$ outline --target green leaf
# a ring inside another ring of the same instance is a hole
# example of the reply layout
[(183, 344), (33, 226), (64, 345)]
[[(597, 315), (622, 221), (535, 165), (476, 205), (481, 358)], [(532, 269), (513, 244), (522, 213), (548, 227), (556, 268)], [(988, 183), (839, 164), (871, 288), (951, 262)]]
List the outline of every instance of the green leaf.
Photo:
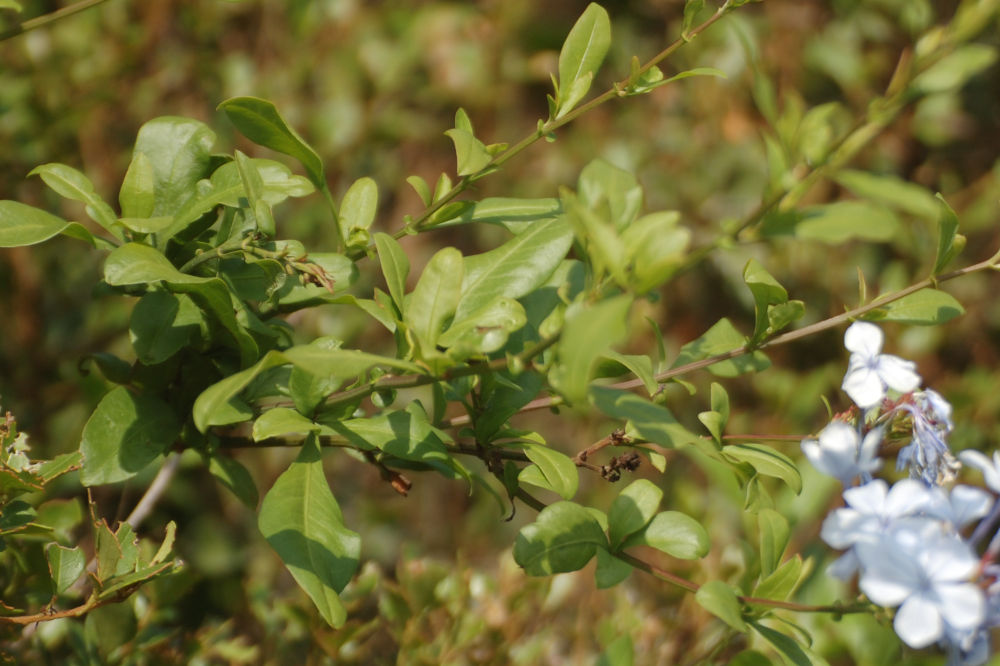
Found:
[(636, 293), (645, 293), (662, 285), (681, 267), (691, 239), (691, 232), (686, 228), (678, 226), (679, 214), (672, 211), (665, 211), (640, 217), (628, 226), (622, 236), (627, 267), (630, 273), (630, 277), (625, 287), (631, 287)]
[(464, 258), (464, 275), (461, 286), (461, 300), (455, 312), (456, 320), (460, 320), (499, 297), (521, 298), (546, 282), (565, 257), (572, 243), (572, 232), (564, 220), (545, 220), (536, 223), (518, 235), (493, 250)]
[(536, 223), (553, 219), (563, 212), (560, 199), (550, 198), (540, 198), (536, 199), (495, 197), (485, 198), (464, 208), (457, 217), (438, 223), (435, 227), (441, 227), (472, 222), (482, 222), (502, 226), (515, 235), (534, 228)]
[(742, 617), (742, 611), (740, 602), (736, 593), (730, 585), (720, 580), (713, 580), (702, 585), (695, 594), (695, 598), (701, 606), (737, 631), (744, 633), (748, 631), (748, 627)]
[(938, 275), (950, 261), (964, 249), (966, 240), (964, 236), (957, 234), (959, 222), (956, 214), (943, 197), (938, 193), (936, 202), (938, 219), (938, 240), (933, 275)]
[(755, 259), (751, 258), (747, 263), (744, 269), (743, 276), (744, 281), (752, 293), (755, 306), (755, 326), (751, 341), (756, 344), (763, 340), (769, 332), (769, 308), (773, 305), (783, 304), (788, 301), (787, 291)]
[(45, 211), (18, 202), (7, 200), (0, 200), (0, 247), (14, 247), (31, 245), (43, 242), (59, 234), (63, 234), (79, 238), (93, 244), (93, 239), (88, 231), (76, 223), (68, 222)]
[(722, 452), (727, 458), (735, 462), (749, 464), (760, 474), (781, 479), (797, 494), (802, 491), (802, 479), (797, 467), (789, 457), (767, 445), (751, 443), (727, 445), (723, 447)]
[(234, 154), (236, 165), (247, 201), (244, 211), (248, 219), (252, 219), (258, 232), (269, 238), (273, 238), (276, 232), (276, 225), (270, 207), (264, 199), (264, 185), (262, 177), (250, 159), (238, 149)]
[(765, 509), (758, 511), (757, 518), (759, 531), (760, 547), (761, 575), (765, 577), (771, 574), (779, 565), (789, 539), (790, 534), (788, 522), (782, 515), (771, 509)]
[(915, 325), (934, 325), (944, 323), (964, 314), (964, 308), (956, 299), (946, 292), (930, 288), (925, 288), (890, 303), (866, 318), (875, 321), (889, 321)]
[(384, 277), (390, 294), (400, 313), (404, 314), (406, 280), (410, 269), (409, 259), (399, 243), (390, 235), (380, 232), (375, 234), (374, 239)]
[(130, 319), (129, 336), (139, 361), (146, 365), (154, 365), (165, 361), (186, 346), (202, 329), (205, 323), (202, 313), (188, 296), (157, 289), (148, 292), (139, 299), (134, 308)]
[(114, 575), (123, 556), (121, 545), (105, 520), (101, 518), (95, 526), (95, 546), (97, 565), (95, 573), (99, 583), (103, 583)]
[(629, 421), (638, 434), (644, 439), (667, 448), (673, 448), (699, 440), (696, 436), (679, 423), (668, 409), (630, 392), (619, 389), (594, 385), (589, 388), (589, 396), (591, 404), (608, 416)]
[(655, 515), (644, 530), (635, 533), (626, 539), (621, 548), (628, 548), (638, 545), (645, 545), (655, 548), (680, 559), (697, 559), (705, 556), (709, 550), (709, 537), (703, 526), (692, 518), (678, 511), (664, 511)]
[[(727, 318), (723, 318), (697, 339), (684, 345), (671, 367), (676, 367), (739, 349), (746, 344), (746, 340)], [(766, 369), (771, 364), (763, 352), (755, 351), (754, 352), (717, 362), (707, 367), (711, 373), (723, 377), (734, 377), (740, 374)]]
[(610, 20), (606, 11), (595, 3), (590, 3), (577, 21), (567, 37), (560, 51), (558, 68), (559, 72), (559, 83), (557, 93), (557, 119), (572, 109), (585, 95), (596, 72), (603, 61), (611, 42), (611, 31)]
[(577, 467), (569, 457), (562, 453), (547, 446), (522, 440), (521, 444), (527, 457), (535, 465), (526, 467), (521, 472), (518, 478), (520, 482), (525, 482), (555, 492), (566, 500), (572, 499), (578, 490), (579, 479)]
[(773, 647), (775, 648), (786, 662), (795, 666), (811, 666), (826, 665), (827, 661), (813, 655), (788, 636), (758, 622), (749, 622), (750, 626)]
[(115, 233), (114, 226), (118, 217), (108, 204), (97, 194), (91, 181), (81, 172), (64, 164), (51, 163), (37, 166), (28, 175), (39, 175), (48, 186), (63, 197), (85, 204), (88, 216), (107, 230)]
[(440, 250), (431, 258), (407, 301), (405, 318), (409, 327), (416, 335), (425, 354), (432, 352), (445, 325), (455, 314), (460, 299), (463, 271), (463, 262), (461, 253), (455, 248), (447, 247)]
[(803, 568), (803, 559), (797, 554), (787, 560), (760, 581), (754, 590), (754, 596), (770, 599), (785, 600), (789, 598), (797, 587)]
[(323, 165), (316, 151), (303, 140), (283, 119), (274, 104), (269, 101), (254, 97), (235, 97), (223, 102), (218, 108), (226, 113), (233, 125), (250, 140), (260, 145), (290, 156), (302, 163), (309, 178), (319, 190), (327, 189)]
[(357, 570), (360, 554), (360, 536), (344, 525), (342, 513), (323, 473), (321, 454), (316, 436), (312, 433), (304, 443), (297, 459), (275, 482), (265, 496), (261, 505), (258, 522), (260, 531), (282, 560), (298, 584), (310, 597), (325, 620), (334, 627), (342, 626), (348, 614), (338, 596)]
[(80, 448), (83, 458), (81, 481), (86, 487), (122, 481), (132, 477), (158, 458), (172, 445), (180, 433), (180, 426), (170, 406), (154, 396), (134, 394), (124, 387), (117, 387), (104, 396), (84, 426)]
[(602, 355), (604, 358), (619, 364), (624, 367), (642, 381), (647, 393), (651, 396), (659, 390), (659, 384), (655, 377), (652, 360), (649, 356), (643, 355), (627, 355), (621, 354), (610, 349)]
[[(367, 231), (375, 220), (378, 202), (378, 190), (376, 182), (368, 177), (363, 177), (354, 182), (345, 193), (341, 203), (338, 221), (342, 238), (346, 246), (353, 246), (359, 244), (363, 248), (368, 243), (368, 236)], [(356, 239), (362, 239), (363, 243), (358, 243)]]
[(468, 129), (464, 129), (457, 126), (453, 129), (449, 129), (445, 133), (454, 143), (457, 162), (457, 175), (464, 176), (475, 174), (488, 166), (492, 157), (484, 144), (474, 136), (470, 124)]
[(597, 562), (595, 573), (596, 585), (598, 589), (606, 589), (614, 586), (625, 580), (631, 573), (633, 569), (631, 565), (616, 557), (603, 548), (598, 548), (596, 552)]
[(122, 217), (129, 218), (147, 218), (153, 215), (155, 204), (155, 179), (153, 166), (150, 160), (143, 152), (135, 151), (124, 178), (119, 193), (119, 201)]
[(683, 39), (689, 39), (689, 34), (694, 25), (696, 18), (699, 13), (703, 9), (705, 4), (704, 0), (686, 0), (683, 11), (682, 31), (681, 34)]
[(580, 402), (586, 398), (593, 367), (597, 359), (613, 345), (627, 336), (627, 317), (632, 301), (631, 296), (621, 295), (592, 305), (580, 305), (568, 311), (562, 337), (558, 347), (558, 359), (550, 374), (550, 382), (571, 403)]
[(343, 381), (356, 377), (374, 366), (383, 365), (414, 373), (420, 370), (420, 366), (403, 360), (366, 353), (354, 350), (336, 349), (327, 349), (310, 344), (289, 348), (283, 352), (269, 351), (253, 366), (231, 375), (209, 387), (198, 396), (192, 408), (193, 421), (201, 432), (214, 425), (225, 425), (245, 420), (247, 415), (241, 410), (238, 395), (256, 378), (267, 370), (284, 364), (293, 364), (315, 374), (332, 378), (336, 377)]
[(599, 213), (599, 217), (610, 221), (619, 232), (623, 231), (637, 219), (643, 200), (643, 191), (634, 175), (601, 159), (594, 159), (582, 170), (578, 180), (578, 192), (579, 200), (584, 207)]
[(608, 513), (609, 533), (609, 540), (612, 550), (617, 550), (628, 536), (644, 528), (653, 518), (656, 514), (664, 492), (649, 480), (640, 479), (633, 482), (628, 486), (615, 498)]
[(877, 202), (920, 217), (931, 218), (937, 215), (939, 206), (932, 193), (920, 185), (906, 181), (889, 174), (873, 174), (868, 172), (855, 170), (839, 170), (834, 177), (836, 181), (857, 196)]
[(53, 585), (53, 594), (60, 595), (66, 592), (79, 578), (86, 566), (86, 556), (79, 547), (67, 548), (54, 543), (48, 543), (45, 548), (45, 552)]
[(593, 558), (598, 548), (607, 549), (607, 540), (599, 522), (585, 507), (568, 501), (561, 501), (548, 506), (539, 513), (535, 522), (522, 528), (516, 540), (513, 553), (516, 562), (531, 576), (547, 576), (581, 569)]
[(427, 416), (417, 405), (412, 404), (406, 411), (391, 411), (376, 417), (351, 419), (328, 424), (331, 429), (346, 438), (349, 443), (364, 450), (378, 449), (392, 457), (429, 466), (448, 478), (471, 478), (466, 469), (452, 457), (441, 438), (448, 438), (443, 432), (432, 427), (428, 421)]
[(142, 153), (150, 160), (153, 173), (154, 205), (151, 216), (173, 215), (195, 194), (198, 181), (208, 176), (211, 166), (211, 150), (217, 136), (209, 127), (199, 121), (187, 118), (166, 116), (157, 118), (145, 123), (138, 132), (133, 154)]
[(10, 9), (14, 11), (19, 12), (23, 11), (22, 5), (18, 2), (14, 0), (0, 0), (0, 9)]
[(737, 654), (728, 662), (728, 666), (773, 666), (772, 661), (766, 656), (760, 652), (755, 650), (743, 650)]
[(449, 350), (449, 355), (457, 359), (465, 358), (470, 355), (491, 353), (500, 349), (506, 344), (510, 334), (522, 328), (527, 321), (524, 308), (518, 301), (504, 297), (499, 297), (460, 320), (456, 319), (446, 331), (438, 338), (437, 344)]
[(202, 310), (215, 318), (232, 337), (245, 366), (258, 356), (258, 345), (237, 319), (229, 289), (221, 279), (198, 277), (179, 272), (165, 257), (152, 247), (135, 243), (127, 243), (113, 251), (106, 259), (104, 269), (104, 279), (111, 286), (122, 286), (163, 282), (173, 293), (187, 293)]
[(838, 244), (854, 238), (873, 241), (888, 241), (896, 235), (899, 229), (899, 224), (895, 215), (887, 208), (865, 201), (840, 201), (833, 203), (808, 207), (799, 212), (795, 232), (797, 238), (821, 241), (830, 244)]
[(960, 47), (937, 62), (916, 77), (911, 84), (914, 89), (924, 94), (939, 93), (959, 89), (975, 76), (993, 65), (997, 58), (997, 47), (985, 44), (967, 44)]
[(258, 490), (248, 470), (243, 465), (233, 458), (223, 455), (216, 454), (209, 457), (209, 471), (221, 484), (227, 488), (246, 506), (252, 510), (256, 509), (259, 498)]
[(255, 420), (252, 430), (252, 437), (255, 442), (259, 442), (265, 439), (292, 434), (300, 434), (304, 435), (314, 431), (320, 431), (322, 426), (314, 422), (300, 413), (292, 409), (284, 407), (276, 407), (265, 411)]

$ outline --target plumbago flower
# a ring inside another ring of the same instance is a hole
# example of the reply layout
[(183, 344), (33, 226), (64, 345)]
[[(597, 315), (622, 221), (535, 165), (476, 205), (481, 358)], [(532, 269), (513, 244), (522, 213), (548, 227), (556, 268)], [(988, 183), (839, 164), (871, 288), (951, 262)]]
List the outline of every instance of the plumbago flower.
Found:
[[(1000, 533), (993, 534), (1000, 523), (1000, 502), (984, 489), (961, 485), (950, 487), (961, 464), (950, 451), (947, 440), (954, 427), (951, 407), (941, 395), (928, 388), (918, 391), (921, 381), (914, 363), (881, 352), (884, 338), (880, 329), (872, 323), (856, 322), (845, 333), (845, 346), (851, 355), (842, 387), (859, 408), (838, 416), (815, 437), (802, 440), (802, 451), (816, 469), (839, 480), (847, 487), (843, 494), (845, 506), (832, 511), (823, 524), (820, 537), (831, 546), (845, 551), (828, 572), (845, 580), (857, 574), (859, 587), (873, 603), (896, 609), (893, 625), (898, 636), (910, 647), (923, 648), (936, 643), (947, 652), (949, 665), (976, 666), (989, 659), (989, 628), (1000, 626)], [(908, 469), (910, 478), (892, 484), (872, 476), (882, 468), (879, 452), (883, 439), (905, 438), (909, 433), (909, 442), (897, 452), (897, 470)], [(982, 471), (988, 488), (1000, 495), (1000, 451), (990, 459), (977, 451), (964, 451), (958, 459)], [(976, 549), (991, 534), (992, 539), (981, 556)], [(962, 536), (967, 527), (979, 520), (969, 539)]]
[(920, 385), (921, 379), (917, 373), (915, 364), (895, 356), (881, 353), (884, 337), (880, 328), (868, 322), (858, 321), (851, 325), (845, 333), (845, 348), (851, 352), (848, 369), (841, 387), (861, 409), (868, 409), (877, 405), (885, 398), (888, 388), (902, 393), (906, 393), (914, 390)]

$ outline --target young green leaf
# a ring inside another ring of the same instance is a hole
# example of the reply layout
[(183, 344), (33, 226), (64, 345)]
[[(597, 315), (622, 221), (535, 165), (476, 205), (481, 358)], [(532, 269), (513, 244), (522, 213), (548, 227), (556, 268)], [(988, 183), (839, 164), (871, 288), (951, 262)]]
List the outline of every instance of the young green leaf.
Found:
[(798, 238), (821, 241), (830, 244), (838, 244), (854, 238), (873, 241), (888, 241), (896, 235), (899, 229), (898, 219), (892, 211), (879, 205), (864, 201), (840, 201), (832, 203), (808, 207), (798, 212), (798, 220), (795, 226), (795, 234)]
[(939, 93), (961, 88), (970, 79), (991, 66), (997, 59), (998, 52), (996, 47), (988, 44), (968, 44), (959, 47), (941, 59), (919, 75), (913, 80), (912, 88), (925, 94)]
[(297, 459), (275, 482), (264, 498), (260, 508), (258, 523), (260, 531), (282, 560), (298, 584), (310, 597), (326, 622), (335, 627), (341, 626), (348, 616), (339, 596), (357, 569), (360, 556), (360, 536), (345, 526), (340, 508), (330, 489), (323, 472), (320, 448), (315, 434), (310, 434), (304, 443)]
[(761, 576), (765, 577), (769, 575), (777, 568), (780, 563), (790, 535), (788, 521), (782, 515), (771, 509), (762, 509), (757, 515), (760, 545)]
[(741, 605), (736, 593), (730, 585), (720, 580), (713, 580), (702, 585), (695, 594), (695, 598), (701, 606), (737, 631), (742, 632), (748, 631), (748, 627), (742, 617)]
[(667, 448), (674, 448), (699, 439), (677, 421), (668, 409), (631, 392), (603, 386), (594, 385), (589, 388), (589, 401), (603, 413), (614, 418), (627, 420), (642, 438)]
[(454, 143), (457, 161), (457, 175), (464, 176), (475, 174), (488, 166), (492, 157), (486, 146), (469, 131), (456, 128), (447, 130), (445, 133)]
[(593, 558), (598, 548), (607, 549), (607, 538), (598, 520), (583, 506), (567, 501), (559, 501), (540, 511), (535, 522), (522, 528), (516, 540), (513, 553), (515, 561), (531, 576), (547, 576), (581, 569)]
[(666, 511), (656, 514), (645, 528), (627, 538), (620, 548), (628, 548), (638, 545), (645, 545), (655, 548), (680, 559), (697, 559), (705, 556), (709, 549), (709, 539), (705, 528), (691, 517), (676, 511)]
[(797, 554), (781, 564), (773, 571), (759, 582), (754, 589), (754, 596), (770, 599), (787, 600), (795, 590), (803, 573), (803, 559)]
[(119, 201), (122, 217), (127, 218), (147, 218), (152, 216), (155, 204), (155, 188), (153, 167), (149, 158), (143, 152), (135, 151), (125, 175), (119, 194)]
[(236, 128), (250, 140), (260, 145), (295, 158), (303, 165), (309, 178), (319, 191), (327, 189), (323, 164), (315, 150), (305, 142), (299, 134), (287, 124), (272, 102), (255, 97), (237, 97), (224, 101), (218, 108), (224, 111)]
[(143, 470), (172, 445), (180, 433), (180, 425), (171, 407), (155, 396), (132, 393), (120, 385), (104, 396), (84, 426), (80, 447), (83, 458), (81, 481), (85, 487), (125, 481)]
[(460, 299), (462, 280), (464, 271), (462, 255), (457, 249), (449, 247), (440, 250), (432, 257), (425, 268), (412, 293), (408, 297), (405, 309), (405, 320), (409, 327), (416, 335), (425, 353), (433, 351), (446, 322), (454, 316)]
[(752, 293), (755, 306), (755, 323), (754, 332), (751, 337), (751, 342), (755, 344), (761, 342), (769, 331), (769, 306), (782, 304), (788, 301), (787, 291), (755, 259), (751, 258), (747, 263), (744, 269), (743, 276), (744, 281)]
[(723, 455), (735, 462), (748, 463), (760, 474), (781, 479), (797, 494), (802, 491), (802, 479), (797, 467), (789, 457), (766, 445), (750, 443), (726, 445), (722, 450)]
[(617, 550), (627, 537), (644, 528), (653, 518), (657, 512), (664, 492), (649, 480), (640, 479), (633, 482), (628, 486), (616, 497), (611, 506), (608, 514), (609, 532), (609, 540), (612, 550)]
[(633, 299), (627, 295), (621, 295), (593, 305), (579, 305), (568, 312), (564, 332), (558, 347), (558, 361), (550, 373), (550, 382), (571, 402), (579, 402), (585, 399), (593, 367), (597, 359), (613, 345), (624, 338), (627, 333), (627, 316)]
[(875, 174), (864, 171), (844, 169), (836, 172), (833, 179), (857, 196), (877, 202), (919, 217), (932, 218), (938, 214), (939, 205), (932, 193), (918, 184), (903, 180), (896, 176), (888, 174)]
[(937, 198), (938, 232), (938, 239), (935, 263), (932, 275), (938, 275), (949, 262), (953, 259), (965, 248), (966, 237), (957, 233), (959, 224), (957, 216), (944, 198), (938, 193)]
[(534, 464), (523, 469), (518, 477), (520, 482), (525, 482), (555, 492), (567, 500), (572, 499), (578, 489), (579, 479), (577, 467), (569, 457), (562, 453), (546, 446), (525, 441), (521, 443), (526, 455)]
[(375, 219), (378, 202), (378, 190), (376, 182), (368, 177), (363, 177), (354, 182), (348, 189), (341, 201), (339, 223), (341, 236), (346, 246), (366, 246), (368, 242), (368, 231)]
[(935, 325), (944, 323), (964, 314), (964, 308), (956, 299), (946, 292), (930, 288), (925, 288), (890, 303), (869, 318), (873, 321), (890, 321), (915, 325)]
[(235, 161), (247, 202), (247, 208), (248, 214), (252, 214), (258, 232), (269, 238), (273, 238), (276, 232), (275, 223), (270, 207), (264, 199), (264, 185), (262, 177), (250, 159), (238, 149), (235, 153)]
[[(735, 350), (745, 345), (746, 340), (727, 318), (723, 318), (697, 339), (684, 345), (671, 367), (677, 367), (696, 361)], [(718, 362), (707, 368), (712, 374), (722, 377), (733, 377), (746, 372), (760, 371), (769, 367), (770, 363), (766, 356), (760, 351), (753, 352)]]
[(410, 269), (409, 259), (399, 243), (391, 236), (381, 232), (375, 234), (374, 239), (384, 277), (390, 294), (400, 313), (405, 314), (405, 290), (406, 282)]
[(611, 42), (611, 29), (609, 16), (605, 10), (595, 3), (590, 3), (572, 28), (561, 49), (558, 64), (559, 76), (556, 94), (556, 118), (560, 117), (571, 110), (586, 94), (597, 71), (603, 61)]

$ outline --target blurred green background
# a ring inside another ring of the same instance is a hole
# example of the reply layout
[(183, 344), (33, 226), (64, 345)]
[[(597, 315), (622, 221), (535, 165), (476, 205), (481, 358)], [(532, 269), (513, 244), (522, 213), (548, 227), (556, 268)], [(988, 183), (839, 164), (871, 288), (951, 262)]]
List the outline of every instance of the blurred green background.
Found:
[[(461, 105), (486, 142), (516, 142), (544, 116), (560, 44), (586, 3), (578, 0), (445, 2), (335, 0), (110, 2), (0, 44), (0, 198), (22, 201), (83, 222), (83, 211), (25, 175), (38, 164), (61, 161), (86, 172), (106, 200), (114, 202), (138, 127), (157, 115), (184, 115), (205, 121), (219, 133), (218, 151), (265, 152), (238, 136), (215, 106), (232, 95), (269, 98), (322, 156), (335, 195), (363, 175), (376, 179), (381, 193), (377, 230), (393, 232), (422, 207), (404, 178), (415, 173), (432, 182), (455, 167), (452, 144), (444, 135)], [(11, 655), (30, 655), (57, 663), (88, 663), (73, 646), (76, 635), (98, 641), (97, 660), (161, 663), (582, 663), (637, 664), (696, 663), (709, 654), (724, 632), (689, 596), (638, 574), (613, 591), (596, 591), (588, 573), (531, 581), (520, 574), (506, 549), (532, 512), (524, 508), (508, 523), (491, 498), (433, 477), (415, 477), (410, 497), (400, 497), (370, 468), (341, 455), (329, 456), (329, 478), (350, 526), (361, 533), (367, 566), (346, 594), (353, 614), (346, 629), (325, 628), (255, 529), (255, 518), (211, 479), (196, 457), (188, 460), (145, 528), (156, 533), (169, 518), (180, 523), (179, 551), (193, 566), (147, 591), (119, 637), (97, 636), (96, 623), (53, 622), (13, 639)], [(700, 245), (757, 207), (769, 178), (762, 137), (774, 98), (778, 116), (836, 101), (845, 120), (863, 118), (868, 102), (884, 92), (900, 55), (920, 33), (950, 18), (958, 2), (919, 0), (768, 0), (741, 9), (686, 46), (662, 67), (668, 75), (692, 67), (718, 67), (728, 78), (699, 77), (602, 106), (481, 181), (472, 196), (549, 197), (574, 184), (582, 167), (598, 156), (635, 173), (645, 188), (647, 210), (677, 209)], [(30, 435), (36, 457), (75, 450), (84, 421), (107, 387), (84, 359), (98, 350), (130, 355), (126, 330), (131, 304), (97, 289), (101, 257), (66, 238), (40, 246), (2, 251), (0, 259), (0, 402)], [(644, 316), (660, 323), (669, 357), (724, 315), (749, 331), (754, 307), (740, 276), (747, 259), (755, 256), (807, 309), (807, 324), (857, 304), (859, 268), (872, 295), (924, 278), (934, 260), (935, 221), (903, 214), (900, 233), (889, 242), (826, 245), (781, 239), (715, 253), (635, 312), (628, 352), (655, 354), (655, 337)], [(962, 88), (925, 96), (863, 150), (851, 167), (895, 175), (946, 196), (970, 241), (959, 264), (982, 260), (1000, 246), (1000, 69), (995, 64)], [(918, 361), (923, 378), (955, 405), (954, 448), (993, 448), (1000, 434), (996, 367), (1000, 358), (1000, 307), (996, 276), (980, 274), (949, 283), (946, 289), (967, 306), (967, 315), (939, 328), (888, 327), (891, 351)], [(774, 350), (770, 371), (725, 382), (734, 404), (730, 432), (803, 435), (821, 428), (827, 418), (820, 395), (841, 410), (848, 405), (838, 389), (846, 361), (838, 330)], [(702, 563), (665, 562), (668, 569), (694, 578), (739, 580), (747, 538), (737, 490), (688, 460), (677, 457), (662, 476), (639, 470), (667, 490), (670, 507), (707, 519), (714, 549)], [(650, 58), (680, 34), (681, 0), (622, 0), (602, 3), (611, 16), (615, 40), (594, 89), (603, 90), (627, 74), (630, 57)], [(800, 526), (793, 543), (819, 559), (804, 595), (829, 602), (843, 593), (821, 574), (829, 556), (816, 537), (820, 517), (837, 493), (803, 465), (808, 494), (783, 497), (782, 512)], [(871, 619), (847, 618), (833, 629), (824, 618), (797, 618), (816, 633), (817, 647), (834, 663), (894, 663), (894, 641)], [(607, 434), (611, 424), (579, 411), (520, 416), (515, 423), (550, 435), (550, 444), (572, 455)], [(276, 211), (280, 236), (302, 239), (311, 250), (331, 249), (332, 221), (318, 196), (286, 203)], [(345, 308), (330, 306), (294, 318), (302, 339), (332, 333), (357, 346), (390, 345)], [(498, 242), (497, 230), (458, 226), (403, 239), (415, 268), (445, 244), (473, 254)], [(293, 452), (236, 451), (264, 490), (291, 460)], [(106, 516), (123, 518), (141, 494), (150, 475), (124, 487), (97, 489), (94, 496)], [(672, 386), (668, 405), (695, 430), (711, 376), (695, 375), (696, 396)], [(620, 488), (584, 474), (583, 495), (607, 504)], [(851, 198), (836, 182), (820, 182), (805, 203)], [(25, 0), (24, 19), (54, 10), (59, 3)], [(978, 40), (997, 46), (1000, 26), (993, 18)], [(367, 262), (358, 290), (379, 283), (374, 262)], [(121, 637), (138, 636), (132, 655), (113, 651)], [(16, 22), (17, 14), (0, 9), (0, 31)]]

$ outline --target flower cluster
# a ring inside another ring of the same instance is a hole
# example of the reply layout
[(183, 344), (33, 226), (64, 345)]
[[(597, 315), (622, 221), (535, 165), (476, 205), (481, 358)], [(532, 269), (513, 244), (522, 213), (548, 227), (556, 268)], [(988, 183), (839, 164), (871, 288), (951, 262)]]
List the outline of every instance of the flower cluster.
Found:
[[(883, 332), (872, 323), (856, 322), (845, 333), (845, 346), (851, 355), (842, 387), (857, 407), (837, 416), (815, 438), (802, 441), (802, 450), (814, 467), (844, 483), (844, 507), (832, 511), (823, 522), (821, 538), (832, 547), (846, 551), (830, 568), (830, 573), (845, 580), (857, 574), (860, 590), (874, 603), (895, 609), (894, 630), (907, 645), (918, 649), (938, 642), (949, 654), (949, 664), (970, 666), (984, 663), (989, 657), (989, 629), (1000, 624), (1000, 536), (995, 537), (980, 556), (978, 547), (996, 527), (1000, 506), (993, 494), (1000, 494), (1000, 452), (991, 459), (976, 451), (965, 451), (956, 460), (946, 441), (953, 428), (950, 404), (932, 389), (918, 390), (921, 382), (914, 363), (882, 352)], [(908, 477), (891, 485), (873, 475), (883, 467), (882, 455), (896, 443), (906, 443), (896, 452), (897, 470), (908, 470)], [(965, 485), (952, 485), (962, 463), (982, 470), (989, 491)], [(978, 526), (965, 536), (977, 520)]]

